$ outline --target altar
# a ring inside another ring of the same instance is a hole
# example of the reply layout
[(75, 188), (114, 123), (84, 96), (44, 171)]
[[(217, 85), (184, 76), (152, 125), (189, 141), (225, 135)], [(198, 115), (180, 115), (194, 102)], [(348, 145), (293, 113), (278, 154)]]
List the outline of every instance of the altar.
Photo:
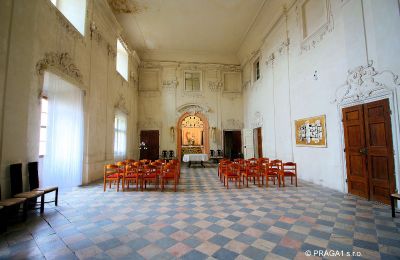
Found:
[(188, 167), (190, 168), (192, 163), (194, 162), (196, 163), (200, 162), (201, 166), (204, 168), (206, 167), (203, 164), (204, 161), (208, 161), (208, 154), (184, 154), (183, 158), (183, 162), (187, 162), (189, 163)]

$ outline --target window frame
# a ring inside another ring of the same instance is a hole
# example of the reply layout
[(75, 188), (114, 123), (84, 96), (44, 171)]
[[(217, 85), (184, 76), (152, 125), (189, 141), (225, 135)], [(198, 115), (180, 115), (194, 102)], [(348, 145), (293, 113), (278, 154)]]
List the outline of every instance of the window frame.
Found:
[[(198, 70), (184, 70), (183, 73), (183, 88), (184, 92), (191, 93), (197, 93), (201, 92), (203, 88), (202, 83), (203, 83), (203, 79), (202, 71)], [(199, 89), (197, 90), (193, 90), (193, 86), (192, 85), (192, 90), (187, 90), (186, 83), (186, 75), (187, 73), (191, 73), (192, 75), (196, 73), (200, 74), (199, 75)]]
[(260, 57), (258, 57), (254, 60), (253, 65), (253, 82), (256, 82), (261, 79), (261, 70), (260, 61)]
[[(124, 42), (121, 38), (117, 38), (117, 43), (116, 60), (116, 70), (119, 75), (126, 81), (129, 82), (129, 54), (128, 49)], [(119, 64), (118, 59), (119, 55), (121, 55), (121, 51), (123, 51), (123, 53), (122, 53), (125, 57), (126, 54), (126, 78), (120, 70), (122, 70), (121, 68), (119, 71)], [(121, 45), (122, 49), (117, 46), (120, 45)]]
[[(48, 97), (44, 95), (43, 95), (41, 96), (40, 97), (40, 124), (39, 129), (46, 128), (47, 130), (48, 126)], [(41, 131), (39, 131), (39, 149), (38, 154), (39, 152), (39, 158), (43, 158), (46, 154), (46, 150), (44, 153), (41, 153), (40, 146), (41, 148), (40, 144), (44, 142), (46, 146), (47, 144), (47, 135), (45, 141), (42, 141)], [(47, 112), (43, 112), (43, 100), (46, 100), (47, 102)], [(43, 123), (42, 120), (42, 114), (45, 114), (43, 113), (47, 114), (47, 120), (44, 125)]]
[(83, 37), (86, 35), (87, 27), (87, 18), (88, 2), (89, 1), (85, 0), (85, 12), (83, 18), (83, 25), (82, 32), (78, 29), (76, 24), (67, 17), (59, 7), (60, 7), (60, 1), (62, 0), (48, 0), (51, 4), (57, 11), (72, 27), (79, 35)]
[[(125, 159), (127, 155), (127, 149), (128, 129), (128, 115), (121, 111), (119, 110), (115, 112), (114, 117), (114, 146), (113, 150), (114, 158), (117, 158), (121, 156), (120, 151), (118, 148), (119, 141), (119, 137), (120, 138), (122, 134), (124, 139), (125, 137), (125, 151), (123, 152)], [(116, 121), (121, 119), (122, 117), (125, 121), (125, 129), (119, 128), (120, 124)]]

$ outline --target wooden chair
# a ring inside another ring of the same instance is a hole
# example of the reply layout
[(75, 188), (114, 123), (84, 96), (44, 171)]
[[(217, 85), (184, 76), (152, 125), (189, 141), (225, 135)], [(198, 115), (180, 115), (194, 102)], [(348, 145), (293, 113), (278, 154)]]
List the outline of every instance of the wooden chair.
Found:
[(246, 187), (248, 187), (248, 182), (249, 178), (254, 180), (254, 186), (257, 178), (258, 187), (259, 185), (260, 187), (260, 181), (259, 168), (257, 163), (257, 159), (248, 159), (250, 160), (246, 160), (245, 165), (246, 166), (245, 171), (246, 172), (242, 173), (242, 178), (243, 184), (244, 186), (244, 181), (246, 178)]
[(228, 190), (229, 188), (229, 180), (235, 180), (235, 185), (240, 188), (241, 176), (240, 172), (240, 168), (239, 164), (234, 164), (236, 163), (228, 162), (226, 166), (226, 170), (224, 171), (223, 178), (224, 186), (226, 186)]
[(144, 165), (147, 165), (151, 163), (151, 161), (147, 159), (144, 159), (140, 160), (140, 163)]
[(295, 185), (297, 188), (297, 167), (296, 163), (292, 162), (285, 162), (287, 163), (283, 163), (282, 167), (283, 167), (281, 174), (282, 184), (284, 188), (285, 186), (285, 177), (290, 177), (291, 179), (291, 185), (293, 185), (293, 178), (295, 178)]
[(179, 185), (180, 176), (181, 172), (180, 161), (177, 159), (172, 159), (174, 160), (170, 160), (170, 162), (175, 168), (175, 169), (177, 176), (177, 182)]
[(55, 196), (53, 201), (46, 201), (43, 203), (50, 203), (54, 202), (56, 207), (57, 205), (58, 207), (58, 190), (59, 190), (57, 186), (45, 187), (40, 186), (39, 178), (38, 173), (38, 162), (29, 162), (28, 165), (29, 183), (31, 192), (32, 191), (43, 191), (45, 195), (52, 192), (55, 192)]
[(137, 162), (131, 163), (126, 164), (124, 174), (123, 172), (122, 184), (122, 188), (124, 192), (126, 186), (129, 190), (129, 183), (131, 182), (135, 182), (136, 184), (136, 189), (138, 192), (139, 188), (139, 183), (141, 180), (141, 176), (139, 167), (140, 163)]
[(172, 163), (168, 163), (163, 169), (161, 176), (160, 174), (161, 190), (164, 191), (165, 185), (169, 180), (173, 180), (174, 184), (174, 192), (177, 192), (177, 185), (179, 184), (178, 173), (177, 168), (176, 170), (177, 165)]
[(33, 191), (23, 192), (22, 171), (22, 163), (16, 163), (18, 164), (14, 164), (10, 165), (10, 171), (11, 191), (11, 195), (16, 198), (22, 198), (26, 199), (29, 207), (32, 205), (33, 209), (34, 207), (37, 203), (37, 198), (41, 197), (40, 198), (40, 213), (42, 214), (44, 211), (44, 191)]
[(155, 165), (145, 165), (143, 169), (142, 178), (142, 185), (141, 189), (143, 192), (143, 183), (144, 185), (144, 189), (148, 188), (147, 187), (147, 183), (149, 182), (153, 182), (156, 191), (158, 188), (158, 182), (159, 176), (161, 173), (159, 166)]
[(106, 185), (108, 181), (109, 183), (109, 188), (111, 188), (111, 184), (114, 183), (118, 184), (117, 185), (117, 191), (119, 191), (119, 186), (121, 178), (122, 180), (123, 175), (121, 174), (120, 167), (114, 164), (108, 164), (104, 166), (104, 193), (106, 190)]
[(1, 188), (0, 190), (0, 232), (5, 232), (7, 229), (8, 220), (11, 219), (11, 216), (14, 211), (20, 211), (22, 204), (22, 220), (25, 221), (27, 216), (27, 199), (25, 198), (17, 198), (1, 199)]
[(266, 172), (268, 171), (269, 163), (269, 158), (260, 158), (258, 159), (259, 173), (261, 178), (261, 182), (262, 186), (264, 185), (264, 181), (265, 173)]
[(224, 173), (227, 171), (228, 164), (231, 162), (228, 160), (224, 160), (226, 159), (219, 161), (218, 173), (219, 179), (220, 177), (220, 182), (223, 182)]
[(268, 187), (269, 180), (273, 180), (274, 186), (276, 183), (276, 179), (278, 183), (278, 187), (280, 187), (280, 176), (282, 169), (282, 161), (280, 160), (273, 160), (269, 162), (268, 169), (264, 174), (264, 175), (266, 178), (266, 187)]
[(136, 160), (130, 159), (126, 159), (124, 162), (127, 164), (133, 164), (135, 161)]

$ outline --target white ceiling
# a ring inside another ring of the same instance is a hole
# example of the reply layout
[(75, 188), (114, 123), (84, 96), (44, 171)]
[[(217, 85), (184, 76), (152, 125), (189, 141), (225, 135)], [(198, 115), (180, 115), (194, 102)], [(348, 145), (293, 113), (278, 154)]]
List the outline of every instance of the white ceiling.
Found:
[(130, 0), (130, 3), (135, 6), (135, 12), (131, 13), (120, 13), (116, 15), (119, 22), (123, 27), (125, 36), (131, 45), (138, 51), (139, 55), (146, 53), (152, 52), (156, 53), (165, 52), (205, 53), (223, 55), (236, 55), (247, 33), (256, 19), (258, 13), (266, 0)]

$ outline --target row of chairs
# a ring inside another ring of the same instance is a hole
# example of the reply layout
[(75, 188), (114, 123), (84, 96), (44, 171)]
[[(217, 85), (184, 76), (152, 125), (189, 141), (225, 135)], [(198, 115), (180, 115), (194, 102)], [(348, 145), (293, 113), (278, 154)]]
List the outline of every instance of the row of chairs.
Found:
[(258, 186), (264, 186), (264, 178), (267, 188), (271, 180), (275, 186), (278, 182), (278, 187), (285, 186), (285, 177), (291, 177), (291, 183), (293, 186), (293, 178), (295, 181), (295, 185), (297, 188), (297, 164), (293, 162), (286, 162), (284, 163), (280, 160), (269, 160), (269, 158), (252, 158), (250, 159), (235, 159), (233, 162), (226, 159), (221, 160), (219, 164), (218, 173), (221, 182), (229, 189), (229, 180), (234, 180), (236, 185), (240, 188), (241, 182), (244, 187), (245, 179), (247, 188), (249, 180), (253, 180), (255, 186), (257, 180)]
[[(10, 174), (11, 194), (12, 198), (1, 200), (1, 189), (0, 192), (0, 227), (1, 231), (5, 231), (7, 227), (7, 223), (13, 213), (21, 211), (21, 205), (22, 207), (22, 218), (25, 222), (28, 208), (32, 208), (37, 204), (37, 200), (40, 196), (40, 213), (44, 213), (44, 204), (54, 202), (57, 207), (58, 203), (58, 187), (42, 187), (39, 185), (38, 168), (38, 162), (29, 162), (27, 166), (29, 178), (29, 191), (23, 191), (22, 168), (22, 163), (14, 164), (10, 165)], [(51, 192), (55, 192), (55, 199), (52, 201), (45, 201), (45, 195)]]
[(160, 185), (162, 192), (169, 181), (172, 181), (174, 185), (174, 191), (177, 192), (177, 185), (179, 184), (180, 172), (180, 161), (175, 159), (169, 161), (160, 159), (153, 161), (145, 159), (139, 161), (131, 160), (120, 161), (114, 164), (109, 164), (104, 166), (104, 191), (106, 191), (107, 184), (109, 184), (109, 189), (113, 183), (117, 186), (117, 191), (119, 191), (119, 185), (122, 184), (122, 192), (129, 188), (129, 183), (136, 184), (136, 191), (140, 190), (142, 191), (147, 188), (147, 184), (152, 183), (154, 184), (154, 189), (157, 191)]

